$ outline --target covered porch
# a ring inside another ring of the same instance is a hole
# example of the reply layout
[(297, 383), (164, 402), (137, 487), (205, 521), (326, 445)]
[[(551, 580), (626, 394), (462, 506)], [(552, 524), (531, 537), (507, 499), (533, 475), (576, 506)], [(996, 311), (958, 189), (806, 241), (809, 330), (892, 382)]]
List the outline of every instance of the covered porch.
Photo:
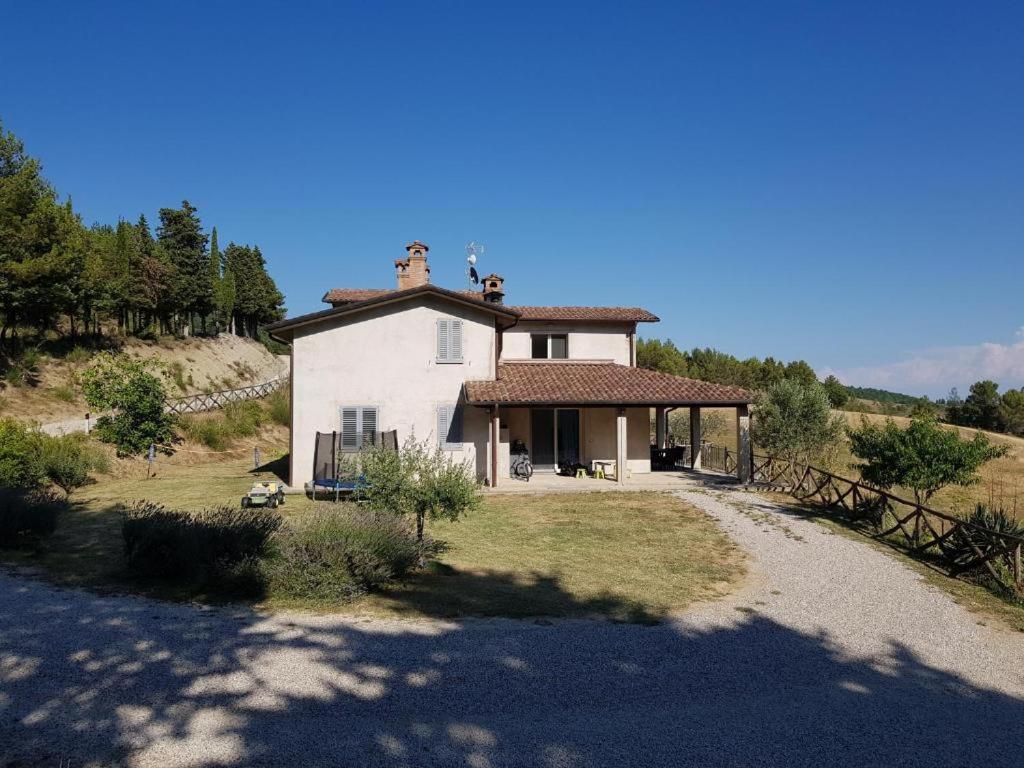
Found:
[[(702, 471), (705, 451), (701, 439), (701, 408), (728, 408), (735, 412), (737, 457), (734, 477), (740, 482), (750, 482), (752, 471), (749, 406), (753, 396), (745, 390), (607, 362), (521, 362), (500, 364), (498, 380), (466, 382), (466, 403), (487, 413), (486, 479), (492, 489), (521, 483), (511, 477), (519, 454), (527, 453), (535, 471), (530, 484), (538, 489), (550, 475), (554, 486), (565, 481), (623, 486), (641, 482), (653, 488), (693, 482), (685, 472)], [(668, 452), (668, 413), (677, 408), (687, 408), (690, 419), (690, 445), (680, 453)], [(558, 475), (567, 470), (571, 478)]]

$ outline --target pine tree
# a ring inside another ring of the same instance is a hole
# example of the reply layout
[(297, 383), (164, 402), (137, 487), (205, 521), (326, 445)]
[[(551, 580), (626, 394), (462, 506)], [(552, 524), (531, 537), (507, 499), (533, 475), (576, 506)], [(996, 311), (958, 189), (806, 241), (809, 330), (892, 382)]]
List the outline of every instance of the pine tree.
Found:
[(175, 272), (173, 280), (173, 312), (184, 316), (184, 323), (177, 323), (186, 334), (190, 333), (193, 315), (197, 313), (203, 316), (209, 313), (212, 303), (212, 289), (206, 251), (208, 239), (203, 232), (196, 208), (185, 199), (180, 209), (162, 208), (159, 213), (161, 223), (157, 233), (158, 241)]
[(221, 264), (222, 258), (218, 246), (217, 229), (213, 226), (210, 238), (210, 249), (208, 265), (208, 270), (211, 289), (211, 308), (213, 315), (214, 333), (218, 333), (222, 317), (221, 304)]

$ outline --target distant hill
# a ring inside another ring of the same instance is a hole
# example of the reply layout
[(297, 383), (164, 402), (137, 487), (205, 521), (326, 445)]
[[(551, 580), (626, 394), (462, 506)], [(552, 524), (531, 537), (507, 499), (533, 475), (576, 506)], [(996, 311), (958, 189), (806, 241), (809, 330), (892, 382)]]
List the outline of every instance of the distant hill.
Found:
[(927, 399), (927, 398), (898, 393), (876, 388), (864, 387), (846, 386), (846, 389), (849, 393), (851, 397), (863, 400), (898, 405), (907, 405), (912, 406)]

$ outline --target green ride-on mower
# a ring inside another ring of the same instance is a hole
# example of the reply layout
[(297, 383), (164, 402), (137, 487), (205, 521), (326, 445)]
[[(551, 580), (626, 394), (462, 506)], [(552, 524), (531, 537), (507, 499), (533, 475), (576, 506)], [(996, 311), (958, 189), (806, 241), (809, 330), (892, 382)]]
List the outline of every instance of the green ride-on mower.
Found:
[(242, 508), (266, 506), (272, 509), (285, 503), (285, 497), (281, 484), (273, 482), (256, 482), (241, 500)]

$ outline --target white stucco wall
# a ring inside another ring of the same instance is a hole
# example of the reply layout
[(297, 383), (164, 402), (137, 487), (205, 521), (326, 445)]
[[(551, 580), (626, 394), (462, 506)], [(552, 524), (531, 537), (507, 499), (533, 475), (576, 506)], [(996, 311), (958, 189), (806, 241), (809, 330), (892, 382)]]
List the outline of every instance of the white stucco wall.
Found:
[(630, 365), (630, 337), (634, 327), (629, 324), (601, 324), (593, 325), (523, 321), (503, 334), (502, 360), (530, 359), (532, 354), (530, 333), (568, 334), (568, 349), (569, 359), (610, 360), (623, 365)]
[[(315, 433), (340, 430), (339, 406), (377, 406), (380, 431), (397, 429), (400, 443), (413, 433), (418, 439), (436, 441), (437, 406), (457, 403), (465, 380), (494, 377), (494, 320), (491, 314), (427, 297), (297, 329), (292, 348), (293, 370), (291, 484), (299, 486), (311, 480)], [(463, 449), (453, 452), (470, 463), (479, 478), (486, 474), (486, 462), (478, 460), (488, 439), (487, 413), (479, 408), (463, 407)], [(436, 320), (440, 318), (463, 319), (463, 364), (436, 363)]]

